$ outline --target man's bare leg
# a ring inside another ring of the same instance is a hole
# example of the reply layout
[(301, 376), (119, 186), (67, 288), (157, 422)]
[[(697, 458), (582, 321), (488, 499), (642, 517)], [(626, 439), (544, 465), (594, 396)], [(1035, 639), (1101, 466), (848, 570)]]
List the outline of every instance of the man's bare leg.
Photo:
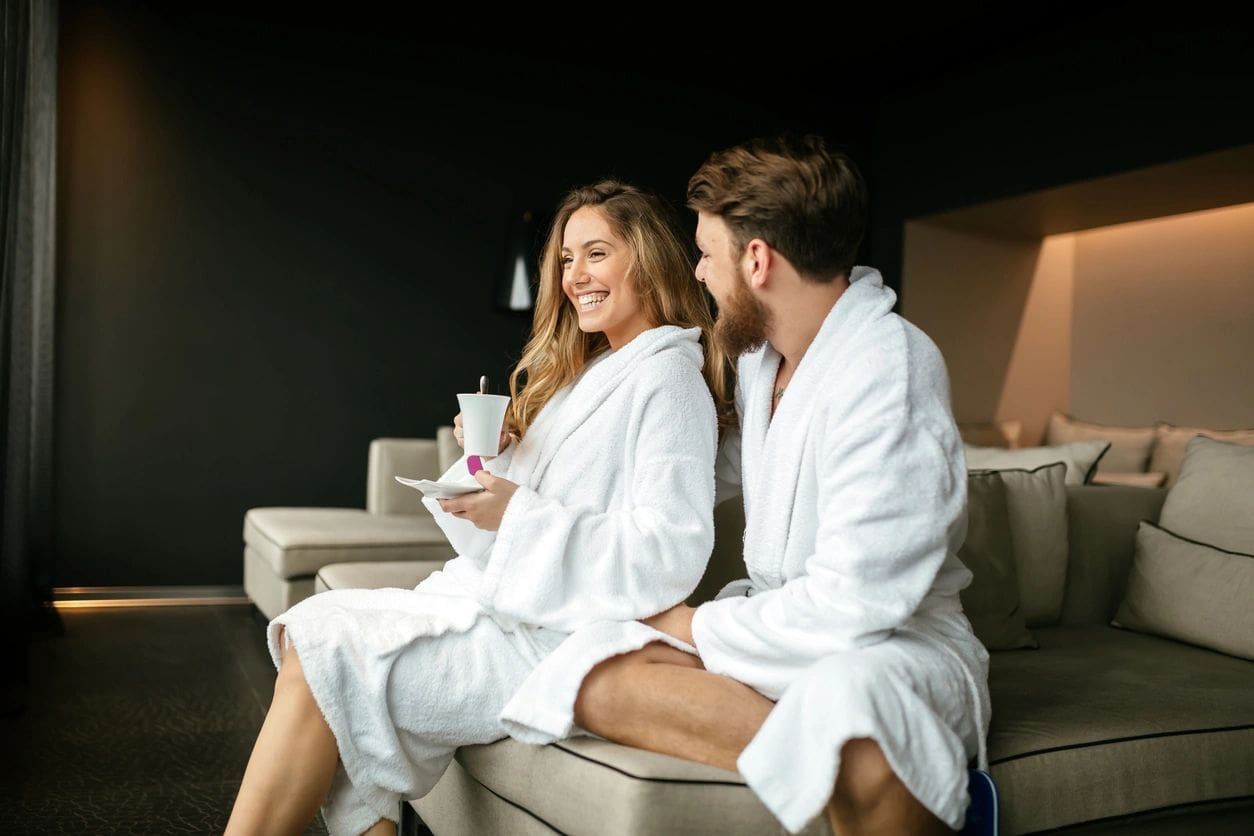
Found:
[(697, 658), (658, 642), (634, 652), (611, 658), (594, 668), (585, 679), (575, 704), (575, 719), (582, 728), (617, 742), (735, 771), (738, 755), (758, 731), (774, 704), (753, 689), (732, 679), (705, 671)]
[(362, 836), (396, 836), (397, 832), (397, 827), (395, 823), (387, 819), (380, 819), (376, 824), (362, 834)]
[(865, 834), (917, 834), (923, 836), (951, 833), (950, 829), (913, 797), (893, 771), (877, 743), (867, 737), (848, 740), (841, 750), (841, 766), (832, 798), (827, 807), (826, 814), (833, 833), (843, 836), (861, 836)]
[[(659, 643), (602, 662), (586, 677), (575, 704), (575, 719), (582, 728), (617, 742), (735, 771), (737, 758), (759, 730), (774, 704), (756, 691), (732, 679), (705, 671), (697, 658)], [(847, 836), (866, 834), (935, 834), (949, 830), (913, 797), (890, 768), (877, 744), (868, 739), (850, 740), (842, 749), (842, 766), (826, 813), (835, 833)]]
[(301, 834), (313, 819), (330, 789), (338, 763), (338, 751), (335, 739), (311, 694), (295, 649), (289, 646), (284, 652), (272, 702), (253, 750), (224, 835)]

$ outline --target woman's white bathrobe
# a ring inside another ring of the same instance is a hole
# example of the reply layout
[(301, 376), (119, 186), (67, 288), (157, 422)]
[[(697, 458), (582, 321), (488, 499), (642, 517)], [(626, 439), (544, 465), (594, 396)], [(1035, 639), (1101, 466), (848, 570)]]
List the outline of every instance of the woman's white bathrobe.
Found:
[(895, 296), (873, 269), (854, 268), (849, 289), (840, 297), (796, 370), (772, 418), (770, 408), (780, 356), (768, 346), (740, 358), (737, 397), (741, 423), (739, 443), (724, 444), (718, 479), (741, 483), (746, 512), (745, 555), (749, 579), (729, 585), (716, 600), (699, 607), (692, 622), (695, 643), (706, 669), (738, 679), (779, 703), (738, 761), (739, 772), (785, 826), (795, 833), (823, 809), (835, 785), (841, 745), (850, 738), (873, 737), (914, 796), (951, 827), (961, 827), (967, 805), (967, 760), (978, 755), (981, 765), (988, 721), (987, 656), (962, 612), (958, 594), (972, 576), (955, 556), (965, 537), (966, 467), (950, 406), (946, 371), (938, 349), (922, 332), (892, 312)]
[[(592, 362), (577, 381), (551, 398), (523, 438), (487, 465), (494, 474), (518, 483), (497, 532), (484, 532), (424, 499), (459, 555), (413, 590), (351, 590), (323, 593), (302, 602), (270, 623), (269, 643), (276, 666), (281, 660), (280, 636), (294, 644), (313, 694), (336, 738), (342, 765), (323, 811), (331, 833), (359, 833), (381, 818), (397, 819), (399, 800), (423, 796), (441, 776), (457, 746), (496, 740), (510, 732), (499, 715), (537, 666), (574, 631), (593, 623), (631, 623), (683, 601), (699, 582), (712, 548), (716, 417), (703, 372), (699, 330), (662, 325)], [(578, 682), (555, 688), (533, 677), (521, 702), (528, 713), (570, 717)], [(585, 669), (618, 651), (619, 643), (589, 641), (590, 631), (563, 654)], [(444, 478), (464, 473), (463, 459)]]

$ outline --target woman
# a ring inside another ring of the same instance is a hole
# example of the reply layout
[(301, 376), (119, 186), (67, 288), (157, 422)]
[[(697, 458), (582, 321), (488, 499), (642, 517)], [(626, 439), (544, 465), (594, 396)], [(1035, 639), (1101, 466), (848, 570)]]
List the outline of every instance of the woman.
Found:
[(439, 779), (458, 746), (488, 742), (527, 728), (529, 716), (572, 731), (576, 685), (542, 664), (572, 633), (578, 636), (557, 655), (561, 661), (575, 651), (579, 669), (652, 639), (612, 627), (609, 641), (597, 641), (598, 630), (656, 614), (683, 600), (698, 583), (711, 550), (715, 451), (719, 418), (728, 416), (723, 357), (711, 343), (712, 317), (672, 216), (661, 201), (622, 183), (607, 181), (571, 192), (561, 205), (544, 249), (533, 333), (511, 382), (510, 425), (518, 437), (477, 476), (486, 490), (438, 504), (425, 500), (459, 555), (414, 590), (344, 590), (309, 598), (271, 622), (268, 642), (279, 670), (274, 699), (254, 749), (226, 833), (300, 833), (321, 805), (331, 834), (393, 834), (400, 800), (424, 796)]

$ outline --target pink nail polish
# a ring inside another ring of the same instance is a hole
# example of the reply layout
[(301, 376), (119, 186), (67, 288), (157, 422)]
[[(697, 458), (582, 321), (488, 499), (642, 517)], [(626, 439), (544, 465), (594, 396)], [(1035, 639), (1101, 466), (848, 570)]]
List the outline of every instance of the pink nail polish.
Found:
[(467, 465), (469, 473), (473, 476), (480, 470), (484, 468), (480, 457), (476, 455), (472, 455), (467, 458)]

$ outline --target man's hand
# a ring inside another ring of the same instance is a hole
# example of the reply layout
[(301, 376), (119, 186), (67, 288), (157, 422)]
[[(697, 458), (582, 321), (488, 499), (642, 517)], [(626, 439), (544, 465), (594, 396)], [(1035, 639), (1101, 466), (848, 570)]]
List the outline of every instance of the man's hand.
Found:
[(681, 603), (670, 609), (645, 619), (641, 619), (642, 623), (691, 645), (695, 645), (692, 633), (692, 622), (696, 609)]
[(486, 470), (480, 470), (474, 475), (485, 490), (449, 499), (438, 500), (442, 509), (456, 517), (468, 520), (478, 528), (487, 531), (494, 531), (498, 530), (508, 503), (519, 486), (511, 481), (495, 476)]

